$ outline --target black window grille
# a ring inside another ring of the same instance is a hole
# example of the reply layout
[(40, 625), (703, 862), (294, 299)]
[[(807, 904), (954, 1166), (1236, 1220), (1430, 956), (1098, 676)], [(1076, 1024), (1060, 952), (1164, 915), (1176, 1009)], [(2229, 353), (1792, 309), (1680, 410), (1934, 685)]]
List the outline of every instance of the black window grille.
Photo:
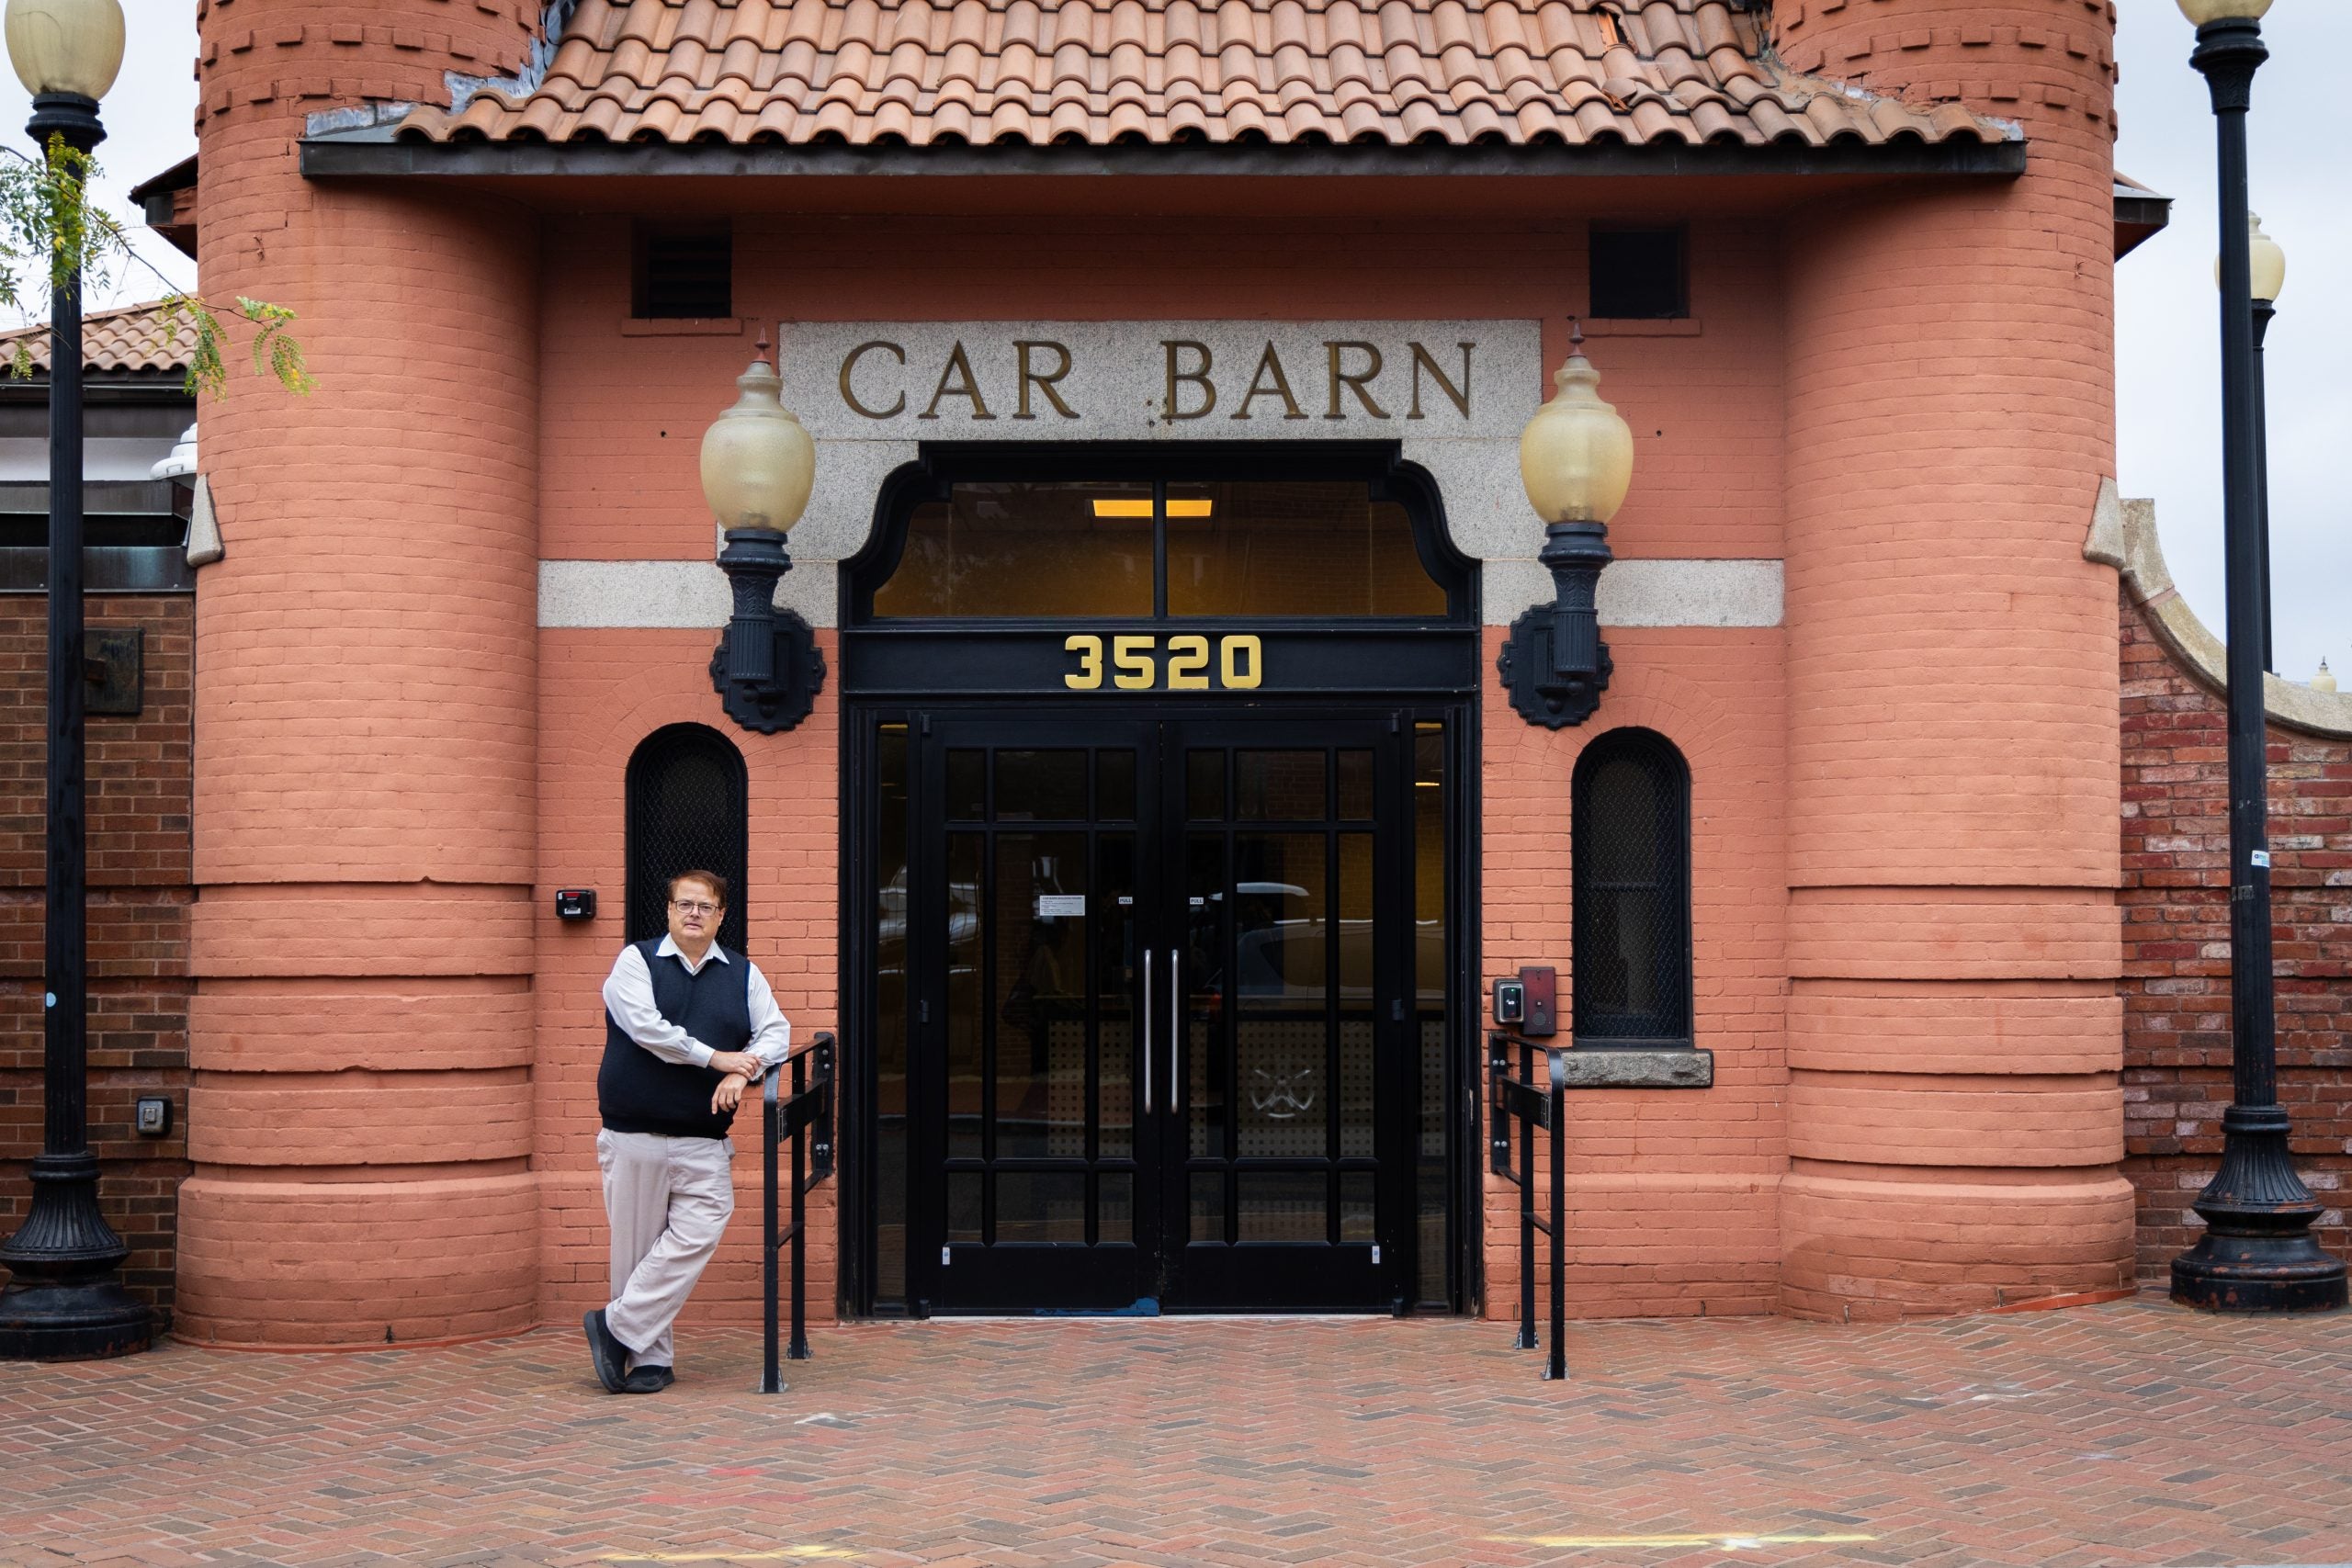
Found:
[(666, 931), (668, 879), (689, 869), (713, 870), (729, 880), (728, 909), (720, 928), (719, 942), (740, 952), (746, 944), (747, 773), (741, 752), (729, 739), (706, 726), (681, 723), (657, 731), (638, 746), (628, 767), (628, 938), (636, 942)]
[(1663, 737), (1646, 729), (1624, 728), (1603, 735), (1586, 749), (1577, 764), (1572, 784), (1573, 912), (1573, 1028), (1578, 1046), (1692, 1044), (1690, 886), (1689, 769), (1678, 750)]
[(1679, 319), (1690, 315), (1686, 235), (1679, 228), (1611, 228), (1596, 226), (1589, 234), (1589, 310), (1593, 317), (1610, 319)]
[(678, 229), (649, 228), (638, 231), (633, 314), (641, 319), (725, 319), (733, 316), (731, 290), (733, 255), (731, 231), (724, 226)]

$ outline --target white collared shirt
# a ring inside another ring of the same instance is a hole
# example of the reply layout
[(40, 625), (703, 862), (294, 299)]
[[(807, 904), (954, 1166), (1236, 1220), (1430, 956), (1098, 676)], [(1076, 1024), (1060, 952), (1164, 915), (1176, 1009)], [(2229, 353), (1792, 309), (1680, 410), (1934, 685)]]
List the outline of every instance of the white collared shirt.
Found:
[[(607, 1011), (634, 1042), (665, 1062), (707, 1067), (715, 1050), (662, 1016), (655, 1000), (650, 971), (637, 942), (623, 947), (601, 991)], [(752, 1037), (746, 1049), (762, 1062), (764, 1073), (784, 1060), (789, 1051), (790, 1029), (761, 969), (748, 959), (747, 998)], [(690, 962), (666, 933), (656, 949), (656, 956), (673, 956), (694, 975), (713, 962), (731, 963), (717, 942), (713, 942), (699, 963)]]

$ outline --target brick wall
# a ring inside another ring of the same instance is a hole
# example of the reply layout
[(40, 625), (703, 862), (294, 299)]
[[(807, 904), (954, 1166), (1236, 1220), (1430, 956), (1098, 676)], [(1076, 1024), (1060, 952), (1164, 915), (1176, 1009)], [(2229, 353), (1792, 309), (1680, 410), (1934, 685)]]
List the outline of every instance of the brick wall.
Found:
[[(87, 729), (91, 1034), (90, 1144), (102, 1161), (100, 1198), (105, 1215), (131, 1248), (123, 1277), (134, 1294), (168, 1313), (172, 1307), (178, 1183), (188, 1171), (185, 1147), (190, 830), (191, 695), (194, 601), (187, 596), (91, 596), (86, 615), (91, 627), (144, 627), (145, 707), (138, 716), (91, 716)], [(0, 1235), (15, 1231), (29, 1201), (27, 1163), (41, 1147), (46, 600), (39, 595), (0, 597)], [(141, 1139), (133, 1130), (135, 1099), (162, 1092), (175, 1102), (171, 1136)]]
[[(2223, 699), (2182, 671), (2126, 591), (2121, 608), (2124, 886), (2126, 1170), (2137, 1191), (2139, 1275), (2158, 1281), (2203, 1228), (2189, 1205), (2220, 1163), (2222, 1115), (2231, 1098), (2227, 871), (2226, 715)], [(2292, 1152), (2304, 1180), (2329, 1207), (2322, 1221), (2322, 1245), (2340, 1257), (2352, 1247), (2339, 1195), (2352, 1159), (2352, 740), (2315, 737), (2273, 725), (2268, 742), (2279, 1098), (2293, 1116)]]

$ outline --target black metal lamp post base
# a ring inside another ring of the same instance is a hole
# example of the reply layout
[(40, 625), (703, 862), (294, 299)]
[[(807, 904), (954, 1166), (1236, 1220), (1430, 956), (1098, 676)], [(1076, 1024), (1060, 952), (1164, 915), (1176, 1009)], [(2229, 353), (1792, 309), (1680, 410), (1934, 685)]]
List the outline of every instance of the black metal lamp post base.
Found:
[(129, 1296), (111, 1278), (73, 1281), (14, 1281), (0, 1295), (0, 1361), (74, 1361), (114, 1358), (144, 1352), (154, 1338), (151, 1309)]
[(2316, 1313), (2344, 1309), (2347, 1303), (2346, 1264), (2324, 1255), (2309, 1232), (2282, 1237), (2215, 1236), (2211, 1234), (2171, 1263), (2171, 1300), (2180, 1304), (2202, 1310), (2255, 1313)]
[(32, 1164), (33, 1202), (23, 1226), (0, 1247), (0, 1262), (11, 1270), (11, 1281), (0, 1294), (0, 1360), (77, 1360), (110, 1358), (144, 1351), (153, 1340), (153, 1314), (123, 1290), (115, 1274), (128, 1249), (98, 1212), (96, 1195), (97, 1161), (85, 1150), (76, 1154), (39, 1156)]
[(2323, 1252), (2311, 1228), (2323, 1208), (2294, 1171), (2288, 1146), (2289, 1114), (2279, 1106), (2231, 1106), (2223, 1114), (2225, 1143), (2222, 1165), (2193, 1205), (2209, 1227), (2203, 1238), (2171, 1263), (2172, 1300), (2203, 1310), (2281, 1313), (2331, 1311), (2347, 1305), (2346, 1263)]

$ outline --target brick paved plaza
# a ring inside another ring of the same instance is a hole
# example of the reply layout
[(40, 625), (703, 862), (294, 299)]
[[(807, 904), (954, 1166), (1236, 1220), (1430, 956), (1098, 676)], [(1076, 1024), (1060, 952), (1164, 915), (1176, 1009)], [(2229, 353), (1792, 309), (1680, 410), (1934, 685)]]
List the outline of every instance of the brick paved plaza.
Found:
[(312, 1357), (208, 1353), (175, 1346), (128, 1363), (0, 1369), (0, 1559), (6, 1562), (596, 1564), (820, 1561), (1006, 1568), (1322, 1562), (1374, 1564), (2302, 1564), (2352, 1562), (2352, 1317), (2262, 1322), (2198, 1317), (2147, 1297), (2104, 1306), (1858, 1330), (1777, 1320), (1622, 1322), (1573, 1326), (1571, 1383), (1547, 1384), (1501, 1325), (1463, 1321), (1032, 1321), (854, 1326), (823, 1332), (784, 1396), (755, 1395), (756, 1339), (740, 1331), (688, 1337), (677, 1386), (654, 1398), (607, 1397), (592, 1382), (576, 1335), (554, 1331), (453, 1349)]

